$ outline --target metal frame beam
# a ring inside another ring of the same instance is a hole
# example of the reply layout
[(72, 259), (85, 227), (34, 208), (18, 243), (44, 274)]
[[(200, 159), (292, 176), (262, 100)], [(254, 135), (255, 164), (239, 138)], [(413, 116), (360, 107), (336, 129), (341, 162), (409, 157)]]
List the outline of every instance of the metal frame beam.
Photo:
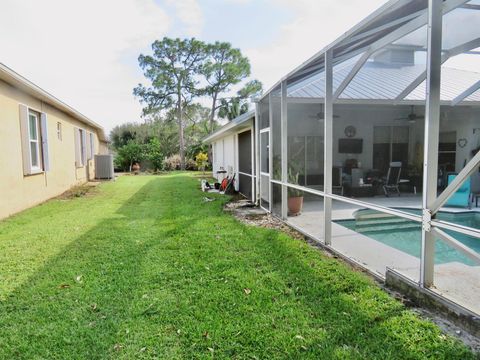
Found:
[[(412, 20), (380, 39), (370, 45), (351, 71), (335, 92), (334, 99), (337, 99), (348, 85), (361, 68), (371, 55), (398, 40), (428, 23), (428, 12), (417, 16)], [(469, 0), (448, 0), (441, 4), (441, 12), (440, 16), (455, 9), (468, 1)], [(358, 55), (358, 52), (353, 52), (351, 57)], [(357, 42), (354, 46), (358, 46)]]
[(476, 91), (480, 89), (480, 80), (478, 81), (452, 100), (452, 106), (456, 106), (457, 105), (467, 98), (469, 96), (476, 92)]
[(460, 172), (450, 184), (444, 190), (438, 197), (430, 207), (430, 211), (434, 214), (438, 212), (439, 210), (445, 203), (462, 185), (465, 180), (469, 177), (477, 170), (480, 165), (480, 150), (467, 164)]
[(259, 102), (255, 104), (255, 158), (255, 176), (256, 174), (255, 181), (255, 204), (260, 205), (260, 200), (261, 196), (260, 191), (260, 180), (261, 176), (260, 171), (260, 131), (260, 118), (261, 114), (260, 109), (260, 104)]
[(331, 100), (335, 101), (343, 92), (363, 66), (367, 61), (373, 52), (370, 49), (365, 52), (355, 64), (353, 68), (351, 69), (349, 73), (345, 78), (340, 84), (333, 95), (333, 99)]
[(434, 236), (439, 238), (453, 247), (463, 253), (478, 264), (480, 264), (480, 254), (470, 248), (457, 240), (452, 236), (442, 230), (437, 228), (432, 228), (432, 232)]
[[(478, 38), (463, 44), (457, 46), (446, 51), (442, 56), (441, 64), (445, 63), (450, 58), (466, 52), (470, 50), (475, 48), (480, 47), (480, 38)], [(400, 93), (395, 99), (397, 101), (403, 100), (407, 96), (421, 84), (426, 78), (427, 72), (425, 70)]]
[(388, 23), (375, 28), (368, 31), (363, 32), (350, 38), (348, 43), (355, 43), (358, 41), (370, 36), (375, 35), (379, 32), (407, 22), (423, 14), (426, 10), (421, 10), (414, 13), (408, 15), (401, 18), (395, 19)]
[[(281, 84), (281, 178), (283, 183), (286, 183), (288, 180), (288, 154), (287, 147), (288, 143), (287, 124), (287, 82), (283, 81)], [(286, 185), (281, 185), (282, 192), (281, 195), (281, 216), (283, 220), (287, 219), (288, 215), (288, 189)]]
[(272, 185), (271, 180), (273, 177), (273, 168), (272, 164), (273, 164), (272, 139), (272, 135), (273, 113), (273, 97), (271, 92), (269, 95), (269, 117), (268, 148), (268, 152), (269, 160), (268, 164), (269, 170), (268, 168), (269, 176), (269, 211), (271, 214), (272, 210), (272, 201), (273, 189)]
[(438, 156), (440, 116), (441, 60), (442, 30), (443, 11), (442, 10), (442, 0), (429, 0), (428, 4), (427, 67), (426, 96), (425, 127), (425, 141), (423, 184), (423, 193), (422, 206), (423, 210), (422, 221), (422, 238), (421, 255), (420, 278), (420, 286), (425, 287), (429, 287), (433, 285), (434, 279), (434, 270), (435, 238), (431, 231), (431, 221), (432, 217), (431, 208), (437, 196)]
[[(325, 94), (324, 117), (324, 191), (327, 195), (332, 193), (332, 176), (333, 154), (333, 53), (331, 49), (325, 53)], [(324, 197), (324, 226), (323, 237), (326, 245), (331, 245), (332, 231), (332, 199), (329, 197)]]

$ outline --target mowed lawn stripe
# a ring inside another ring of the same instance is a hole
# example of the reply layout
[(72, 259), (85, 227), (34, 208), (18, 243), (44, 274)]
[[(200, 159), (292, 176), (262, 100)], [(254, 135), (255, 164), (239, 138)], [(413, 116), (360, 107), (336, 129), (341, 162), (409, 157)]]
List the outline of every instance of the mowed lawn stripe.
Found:
[(68, 200), (54, 200), (20, 214), (0, 223), (0, 274), (8, 273), (7, 281), (0, 283), (0, 358), (97, 359), (172, 359), (213, 358), (236, 359), (329, 358), (402, 359), (467, 359), (476, 357), (456, 340), (442, 334), (434, 324), (420, 318), (381, 290), (367, 277), (301, 242), (276, 231), (243, 225), (222, 210), (226, 197), (211, 195), (216, 201), (204, 202), (197, 177), (190, 174), (179, 173), (163, 176), (124, 176), (114, 183), (104, 183), (90, 196)]

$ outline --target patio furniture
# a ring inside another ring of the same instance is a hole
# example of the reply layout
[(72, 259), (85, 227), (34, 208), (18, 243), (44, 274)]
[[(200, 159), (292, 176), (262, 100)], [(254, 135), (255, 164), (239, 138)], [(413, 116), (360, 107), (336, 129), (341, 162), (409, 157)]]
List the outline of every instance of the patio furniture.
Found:
[[(470, 198), (471, 192), (471, 181), (469, 177), (461, 186), (448, 200), (445, 205), (448, 206), (471, 208)], [(448, 174), (448, 184), (450, 184), (455, 178), (458, 174)]]
[(475, 207), (478, 207), (478, 201), (480, 197), (480, 193), (473, 193), (472, 196), (472, 201), (476, 202), (475, 203)]
[[(385, 183), (383, 187), (385, 195), (388, 197), (391, 191), (395, 191), (400, 197), (400, 193), (399, 184), (407, 184), (411, 183), (409, 179), (401, 179), (402, 162), (391, 162), (388, 170), (386, 179)], [(414, 185), (414, 192), (416, 195), (416, 188)]]
[(375, 190), (372, 184), (364, 184), (360, 186), (351, 187), (350, 192), (350, 196), (359, 198), (360, 197), (374, 197), (375, 195)]
[(344, 194), (343, 179), (342, 168), (340, 167), (333, 167), (332, 178), (332, 190), (335, 191), (335, 190), (339, 191), (341, 196), (345, 195)]

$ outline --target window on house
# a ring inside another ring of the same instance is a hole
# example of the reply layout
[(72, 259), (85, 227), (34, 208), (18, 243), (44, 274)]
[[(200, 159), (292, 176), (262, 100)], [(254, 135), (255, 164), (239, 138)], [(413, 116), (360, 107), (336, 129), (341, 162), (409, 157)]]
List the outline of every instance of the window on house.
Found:
[(40, 154), (41, 150), (41, 144), (39, 132), (39, 115), (33, 111), (29, 111), (28, 116), (29, 122), (28, 120), (29, 145), (31, 164), (32, 170), (40, 170), (41, 166), (41, 158)]
[(57, 136), (58, 140), (62, 141), (62, 126), (61, 122), (57, 122)]
[(20, 128), (22, 139), (22, 149), (23, 171), (24, 175), (30, 175), (39, 173), (45, 171), (49, 171), (48, 137), (47, 126), (47, 115), (33, 110), (22, 104), (21, 104), (19, 109), (20, 119)]
[(87, 157), (86, 148), (86, 131), (83, 129), (75, 128), (75, 137), (74, 135), (75, 143), (75, 163), (76, 167), (81, 167), (85, 166)]
[(391, 162), (402, 162), (402, 167), (406, 168), (408, 164), (409, 146), (409, 126), (374, 126), (373, 159), (373, 167), (385, 173), (387, 172)]

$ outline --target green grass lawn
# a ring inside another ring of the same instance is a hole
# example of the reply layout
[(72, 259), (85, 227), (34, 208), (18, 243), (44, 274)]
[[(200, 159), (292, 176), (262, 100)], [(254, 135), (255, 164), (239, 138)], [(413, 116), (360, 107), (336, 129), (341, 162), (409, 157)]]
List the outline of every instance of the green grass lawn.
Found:
[(391, 359), (467, 359), (476, 357), (456, 340), (442, 334), (435, 325), (418, 317), (378, 288), (370, 279), (301, 242), (276, 231), (243, 225), (222, 211), (225, 197), (205, 204), (196, 178), (184, 173), (165, 176), (126, 176), (113, 183), (102, 184), (93, 194), (70, 200), (54, 200), (24, 212), (0, 223), (0, 359), (190, 359), (194, 358), (253, 359), (289, 358), (294, 359)]

